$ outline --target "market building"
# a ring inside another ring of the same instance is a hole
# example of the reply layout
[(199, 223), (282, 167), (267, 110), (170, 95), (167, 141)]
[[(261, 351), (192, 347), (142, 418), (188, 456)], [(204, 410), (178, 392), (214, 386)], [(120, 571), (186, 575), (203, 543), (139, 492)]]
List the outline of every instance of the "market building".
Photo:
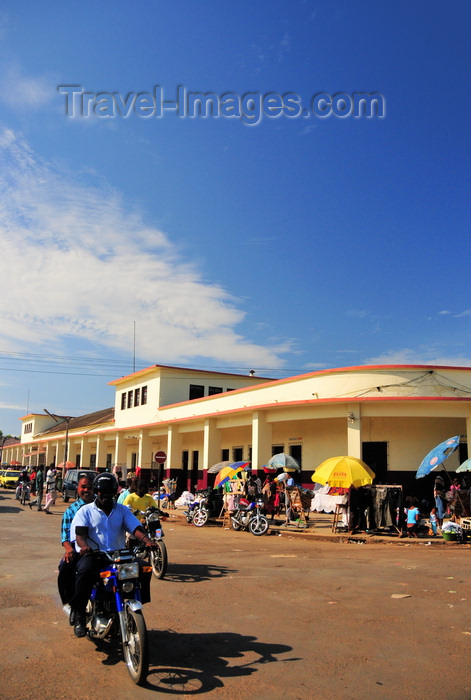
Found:
[(30, 414), (21, 418), (21, 440), (13, 445), (5, 445), (2, 462), (30, 465), (70, 462), (77, 467), (97, 469), (120, 469), (123, 475), (138, 468), (150, 472), (158, 468), (155, 458), (156, 452), (165, 452), (166, 459), (161, 476), (176, 478), (180, 490), (206, 487), (209, 467), (222, 460), (249, 460), (254, 470), (260, 469), (273, 453), (285, 452), (295, 457), (303, 468), (297, 480), (305, 487), (312, 487), (311, 474), (325, 458), (345, 454), (363, 459), (375, 472), (377, 482), (412, 486), (420, 461), (437, 444), (454, 435), (461, 435), (460, 447), (447, 461), (447, 469), (453, 471), (467, 456), (467, 435), (471, 427), (471, 368), (422, 365), (361, 366), (323, 370), (276, 380), (245, 375), (155, 365), (110, 382), (115, 391), (114, 406), (80, 417)]

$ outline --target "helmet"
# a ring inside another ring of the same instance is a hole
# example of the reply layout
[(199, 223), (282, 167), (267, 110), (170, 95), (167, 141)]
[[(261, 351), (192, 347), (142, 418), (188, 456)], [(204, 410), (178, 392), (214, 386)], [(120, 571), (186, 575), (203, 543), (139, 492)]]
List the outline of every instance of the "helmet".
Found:
[(117, 494), (118, 490), (118, 483), (116, 478), (113, 474), (109, 473), (101, 473), (94, 479), (93, 486), (94, 493), (97, 495), (98, 491), (111, 493), (113, 496)]

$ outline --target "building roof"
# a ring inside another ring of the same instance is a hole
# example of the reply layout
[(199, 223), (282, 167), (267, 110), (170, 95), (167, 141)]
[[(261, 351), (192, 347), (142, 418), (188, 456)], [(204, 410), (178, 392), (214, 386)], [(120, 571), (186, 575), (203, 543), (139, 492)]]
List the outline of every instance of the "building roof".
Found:
[[(82, 428), (86, 426), (96, 426), (104, 423), (108, 423), (114, 421), (114, 407), (111, 407), (77, 417), (70, 417), (68, 423), (68, 429), (71, 430)], [(60, 432), (64, 432), (67, 428), (67, 420), (63, 420), (58, 423), (43, 431), (40, 435), (47, 435)]]
[(110, 385), (115, 385), (128, 380), (133, 377), (145, 376), (154, 372), (157, 370), (169, 370), (179, 372), (183, 374), (194, 373), (203, 375), (222, 376), (234, 377), (248, 379), (253, 379), (255, 383), (257, 380), (262, 382), (269, 381), (273, 381), (273, 378), (262, 377), (250, 374), (243, 374), (231, 372), (208, 370), (172, 366), (166, 365), (156, 364), (122, 377), (107, 383)]

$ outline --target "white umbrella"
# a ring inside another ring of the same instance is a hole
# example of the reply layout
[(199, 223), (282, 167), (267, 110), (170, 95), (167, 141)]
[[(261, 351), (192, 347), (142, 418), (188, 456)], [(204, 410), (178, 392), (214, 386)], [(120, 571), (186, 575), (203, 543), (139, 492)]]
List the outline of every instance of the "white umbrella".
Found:
[(285, 453), (277, 453), (271, 457), (268, 461), (266, 467), (286, 468), (285, 467), (298, 470), (302, 469), (296, 459), (289, 455)]

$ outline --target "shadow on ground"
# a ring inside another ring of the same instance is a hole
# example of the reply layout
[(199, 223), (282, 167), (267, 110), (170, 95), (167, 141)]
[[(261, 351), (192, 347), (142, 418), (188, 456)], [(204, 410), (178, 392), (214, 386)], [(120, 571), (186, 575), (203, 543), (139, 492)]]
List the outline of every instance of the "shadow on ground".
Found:
[(216, 578), (221, 578), (236, 573), (236, 570), (230, 569), (226, 567), (214, 565), (196, 564), (181, 564), (169, 563), (167, 571), (165, 575), (165, 580), (182, 583), (189, 582), (195, 582), (208, 580)]
[[(286, 654), (292, 650), (290, 645), (259, 643), (256, 637), (230, 633), (179, 634), (171, 630), (163, 631), (148, 631), (150, 655), (147, 682), (143, 684), (145, 688), (156, 692), (184, 696), (199, 695), (223, 687), (225, 678), (249, 676), (257, 672), (257, 665), (282, 661), (298, 661), (300, 657), (279, 659), (280, 654)], [(105, 655), (101, 660), (102, 664), (107, 666), (122, 665), (122, 674), (126, 673), (123, 656), (118, 640), (116, 636), (112, 641), (94, 641), (97, 653)], [(245, 661), (246, 656), (250, 657), (251, 661)]]
[[(278, 656), (289, 652), (293, 649), (287, 645), (260, 643), (255, 636), (226, 633), (179, 634), (172, 631), (154, 631), (149, 631), (150, 653), (150, 668), (146, 687), (157, 692), (178, 695), (199, 695), (224, 686), (223, 678), (249, 676), (257, 672), (257, 665), (282, 661), (294, 661), (299, 659), (279, 659)], [(244, 661), (247, 655), (252, 659), (254, 654), (258, 657), (254, 660)]]

